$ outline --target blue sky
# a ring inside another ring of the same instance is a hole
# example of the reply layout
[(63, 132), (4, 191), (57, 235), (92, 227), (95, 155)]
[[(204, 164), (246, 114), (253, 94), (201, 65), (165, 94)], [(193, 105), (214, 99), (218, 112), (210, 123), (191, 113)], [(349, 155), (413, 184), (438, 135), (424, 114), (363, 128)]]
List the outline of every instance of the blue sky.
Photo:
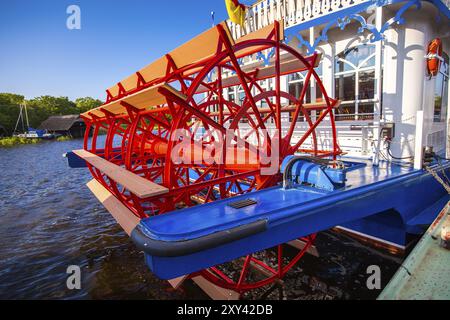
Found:
[[(211, 27), (210, 11), (215, 11), (217, 23), (227, 18), (224, 0), (126, 0), (87, 0), (77, 1), (55, 0), (14, 0), (12, 1), (0, 1), (0, 92), (9, 92), (22, 94), (29, 98), (42, 95), (67, 96), (72, 99), (88, 96), (105, 99), (105, 89), (203, 31)], [(73, 4), (81, 8), (81, 30), (70, 30), (66, 28), (66, 21), (69, 16), (66, 12), (67, 7)], [(248, 4), (253, 1), (241, 1)]]

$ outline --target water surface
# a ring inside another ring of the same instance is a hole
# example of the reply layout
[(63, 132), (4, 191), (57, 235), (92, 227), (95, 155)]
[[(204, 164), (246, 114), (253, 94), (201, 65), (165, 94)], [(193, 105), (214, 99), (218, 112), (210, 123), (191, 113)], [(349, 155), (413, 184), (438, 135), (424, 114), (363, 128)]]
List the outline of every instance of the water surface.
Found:
[[(154, 277), (144, 264), (142, 253), (137, 250), (115, 221), (84, 185), (91, 179), (86, 169), (70, 169), (62, 156), (65, 152), (83, 147), (81, 139), (63, 142), (44, 142), (34, 145), (27, 145), (6, 149), (0, 149), (0, 299), (200, 299), (207, 298), (201, 290), (189, 281), (180, 289), (175, 291), (167, 283)], [(373, 299), (379, 294), (379, 290), (368, 290), (366, 286), (366, 270), (369, 265), (376, 264), (382, 268), (382, 283), (384, 287), (397, 268), (401, 260), (364, 246), (347, 237), (329, 231), (319, 234), (317, 244), (321, 258), (307, 256), (286, 278), (284, 292), (275, 291), (267, 297), (273, 299)], [(82, 290), (68, 290), (66, 286), (66, 270), (69, 265), (79, 265), (82, 271)], [(262, 292), (255, 292), (246, 298), (258, 298)]]

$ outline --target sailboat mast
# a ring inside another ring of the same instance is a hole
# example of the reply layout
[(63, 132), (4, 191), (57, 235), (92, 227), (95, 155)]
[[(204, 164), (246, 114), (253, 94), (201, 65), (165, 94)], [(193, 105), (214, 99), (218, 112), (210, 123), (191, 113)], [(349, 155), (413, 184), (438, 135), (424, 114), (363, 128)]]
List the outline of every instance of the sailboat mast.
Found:
[(19, 124), (19, 122), (22, 118), (22, 127), (23, 125), (22, 109), (22, 103), (20, 106), (19, 116), (16, 122), (15, 129), (14, 128), (14, 133), (18, 132), (17, 131), (17, 128)]
[(21, 109), (20, 113), (22, 126), (22, 131), (25, 132), (24, 122), (23, 109), (23, 104), (21, 104)]
[(29, 122), (27, 110), (27, 106), (25, 101), (24, 101), (25, 117), (26, 117), (27, 131), (28, 131), (30, 127)]

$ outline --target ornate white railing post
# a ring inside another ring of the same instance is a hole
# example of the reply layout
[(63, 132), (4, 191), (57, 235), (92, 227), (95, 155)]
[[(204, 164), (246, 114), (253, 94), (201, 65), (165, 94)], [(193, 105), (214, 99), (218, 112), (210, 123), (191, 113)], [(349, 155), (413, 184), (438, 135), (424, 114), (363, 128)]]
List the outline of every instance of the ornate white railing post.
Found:
[(236, 25), (236, 33), (238, 38), (242, 37), (241, 28), (241, 26), (240, 25)]
[(296, 16), (297, 22), (302, 21), (303, 19), (304, 1), (305, 0), (297, 0), (296, 9)]
[(345, 7), (349, 6), (352, 0), (341, 0), (341, 3), (343, 7)]
[(290, 25), (294, 23), (295, 19), (295, 0), (289, 0), (287, 1), (286, 12), (286, 16), (285, 21), (286, 25)]
[(338, 10), (341, 3), (341, 0), (331, 0), (331, 9), (334, 11)]
[(269, 24), (273, 23), (275, 19), (275, 2), (274, 0), (270, 0), (269, 3), (269, 8), (270, 6), (269, 12), (270, 10), (269, 20)]
[(311, 4), (312, 0), (305, 0), (304, 5), (304, 9), (303, 16), (304, 20), (309, 20), (309, 17), (310, 19), (312, 15), (312, 11)]
[(269, 25), (269, 5), (268, 0), (263, 0), (262, 2), (264, 5), (264, 9), (263, 7), (264, 12), (263, 23), (263, 27)]
[(325, 14), (329, 12), (330, 8), (330, 0), (322, 0), (322, 13)]
[(282, 13), (284, 6), (284, 0), (277, 0), (276, 3), (276, 18), (277, 20), (281, 20), (283, 17)]
[(262, 1), (258, 3), (257, 6), (258, 19), (257, 20), (258, 24), (258, 29), (261, 29), (263, 26), (263, 3)]
[(313, 0), (313, 4), (312, 15), (315, 17), (319, 16), (321, 12), (321, 0)]

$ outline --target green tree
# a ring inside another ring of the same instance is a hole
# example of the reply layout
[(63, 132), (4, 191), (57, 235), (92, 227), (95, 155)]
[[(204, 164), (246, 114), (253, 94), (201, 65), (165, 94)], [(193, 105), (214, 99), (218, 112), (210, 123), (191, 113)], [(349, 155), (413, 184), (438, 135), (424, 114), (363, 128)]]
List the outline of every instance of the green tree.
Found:
[[(102, 101), (90, 97), (78, 98), (74, 102), (65, 97), (41, 96), (29, 100), (25, 100), (24, 96), (10, 93), (0, 93), (0, 125), (4, 126), (8, 134), (12, 134), (20, 111), (20, 105), (25, 102), (27, 106), (28, 115), (30, 126), (36, 128), (45, 120), (50, 116), (57, 115), (80, 114), (97, 107), (101, 105)], [(20, 124), (19, 129), (22, 129)]]
[(8, 134), (10, 134), (13, 132), (17, 119), (19, 115), (20, 108), (20, 104), (24, 101), (24, 96), (15, 94), (7, 93), (0, 93), (0, 125), (4, 126)]
[(55, 115), (59, 115), (78, 114), (78, 110), (75, 103), (71, 101), (66, 97), (41, 96), (27, 101), (27, 105), (30, 123), (31, 127), (37, 127), (45, 120), (50, 116)]
[(101, 100), (92, 98), (93, 97), (85, 97), (83, 98), (79, 98), (75, 100), (75, 103), (79, 113), (83, 113), (95, 108), (96, 108), (102, 105), (103, 103)]

